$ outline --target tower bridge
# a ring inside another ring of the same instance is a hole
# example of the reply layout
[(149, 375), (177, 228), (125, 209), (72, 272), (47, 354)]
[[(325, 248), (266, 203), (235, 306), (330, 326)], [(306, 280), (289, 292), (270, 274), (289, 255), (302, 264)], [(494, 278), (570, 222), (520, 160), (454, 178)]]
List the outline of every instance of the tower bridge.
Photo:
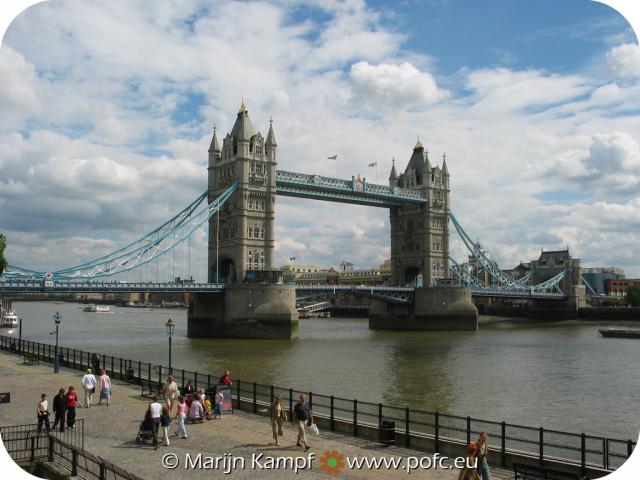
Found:
[[(515, 279), (505, 274), (470, 238), (449, 209), (450, 177), (444, 154), (441, 165), (432, 165), (427, 151), (419, 141), (415, 144), (405, 170), (398, 174), (394, 160), (388, 186), (372, 184), (360, 176), (344, 179), (277, 170), (277, 145), (272, 121), (265, 138), (255, 130), (243, 101), (231, 131), (219, 142), (215, 127), (208, 152), (208, 190), (185, 209), (156, 229), (108, 255), (68, 268), (51, 272), (42, 272), (11, 266), (0, 280), (0, 291), (113, 292), (133, 291), (164, 292), (187, 291), (192, 293), (188, 317), (188, 335), (207, 337), (290, 338), (297, 335), (296, 297), (330, 293), (334, 286), (299, 286), (282, 284), (282, 272), (274, 267), (276, 196), (284, 196), (353, 204), (389, 209), (391, 245), (391, 285), (372, 287), (342, 286), (338, 290), (372, 298), (370, 313), (370, 329), (421, 329), (473, 330), (477, 329), (477, 311), (470, 296), (540, 300), (569, 309), (576, 309), (577, 270), (574, 265), (541, 265), (528, 277)], [(207, 283), (140, 282), (112, 282), (111, 278), (134, 270), (149, 269), (152, 262), (174, 253), (179, 245), (185, 245), (197, 230), (208, 229)], [(467, 268), (456, 263), (449, 256), (450, 221), (478, 265), (491, 276), (491, 284), (476, 278)]]

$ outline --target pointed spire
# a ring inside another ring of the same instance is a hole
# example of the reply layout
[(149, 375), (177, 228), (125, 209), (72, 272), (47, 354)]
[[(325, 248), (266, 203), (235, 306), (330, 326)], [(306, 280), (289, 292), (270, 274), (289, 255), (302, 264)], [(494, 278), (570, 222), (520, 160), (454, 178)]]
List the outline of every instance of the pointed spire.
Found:
[(265, 145), (268, 146), (276, 147), (277, 145), (273, 129), (273, 120), (271, 117), (269, 121), (270, 125)]
[(446, 162), (446, 153), (443, 153), (443, 159), (442, 170), (444, 174), (445, 175), (449, 175), (449, 174)]
[(424, 149), (423, 148), (423, 146), (421, 142), (420, 143), (420, 138), (418, 137), (416, 144), (414, 148), (414, 150)]
[(230, 133), (231, 137), (235, 137), (237, 141), (249, 141), (251, 137), (255, 135), (255, 131), (251, 122), (248, 115), (248, 111), (243, 98), (237, 117), (236, 121)]
[(220, 152), (220, 149), (216, 133), (217, 128), (214, 124), (213, 131), (213, 135), (210, 146), (209, 151), (210, 152)]
[(392, 157), (392, 167), (389, 179), (397, 179), (397, 172), (395, 166), (395, 157)]

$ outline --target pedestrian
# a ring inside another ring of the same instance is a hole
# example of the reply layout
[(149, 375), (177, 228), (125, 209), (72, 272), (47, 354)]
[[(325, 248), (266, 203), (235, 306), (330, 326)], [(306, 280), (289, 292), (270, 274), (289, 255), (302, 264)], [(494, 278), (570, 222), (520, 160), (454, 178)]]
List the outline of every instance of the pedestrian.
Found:
[(170, 414), (178, 394), (178, 386), (174, 379), (173, 375), (169, 375), (166, 383), (163, 390), (163, 394), (166, 404), (169, 409)]
[(158, 447), (158, 433), (160, 424), (160, 420), (162, 411), (162, 407), (158, 400), (157, 394), (151, 399), (154, 400), (150, 404), (148, 410), (151, 423), (153, 439), (153, 444), (155, 449), (159, 448)]
[(180, 396), (178, 398), (177, 410), (175, 418), (179, 419), (178, 429), (175, 435), (181, 438), (186, 439), (187, 435), (185, 423), (187, 415), (187, 406), (184, 400), (184, 397)]
[(44, 422), (47, 433), (51, 432), (50, 431), (50, 427), (48, 405), (47, 396), (43, 393), (37, 407), (37, 413), (38, 425), (37, 430), (39, 434), (42, 429), (42, 425)]
[(191, 404), (189, 408), (189, 419), (193, 424), (197, 421), (200, 423), (204, 422), (204, 410), (202, 405), (199, 400), (199, 397), (196, 395)]
[(476, 468), (476, 456), (478, 450), (476, 442), (473, 442), (467, 446), (466, 453), (465, 464), (460, 473), (457, 480), (478, 480)]
[(219, 380), (219, 384), (232, 385), (232, 379), (228, 370), (226, 370), (224, 374), (224, 375), (221, 376)]
[(222, 419), (222, 405), (224, 398), (221, 389), (217, 386), (216, 391), (216, 392), (214, 396), (214, 419), (218, 418)]
[(95, 389), (97, 382), (95, 377), (92, 373), (91, 368), (88, 368), (85, 375), (82, 377), (81, 384), (83, 388), (84, 394), (84, 406), (89, 409), (93, 400), (93, 393), (95, 393)]
[(60, 387), (58, 394), (54, 396), (53, 403), (53, 409), (55, 416), (53, 427), (54, 431), (59, 422), (60, 424), (60, 432), (64, 432), (64, 428), (66, 407), (66, 402), (65, 389)]
[(91, 356), (91, 365), (93, 369), (93, 371), (98, 372), (100, 371), (100, 358), (96, 353), (92, 353)]
[(191, 380), (188, 380), (186, 385), (184, 387), (182, 393), (182, 395), (186, 397), (188, 395), (193, 395), (195, 391)]
[(312, 412), (308, 405), (304, 394), (300, 394), (298, 403), (294, 406), (292, 419), (293, 423), (297, 426), (298, 432), (296, 445), (302, 447), (303, 445), (306, 452), (311, 448), (308, 444), (306, 437), (305, 427), (308, 422), (310, 426), (313, 422), (313, 417)]
[(488, 441), (487, 443), (488, 437), (486, 432), (481, 432), (477, 444), (478, 449), (477, 454), (477, 470), (478, 474), (482, 477), (482, 480), (491, 480), (491, 477), (487, 461)]
[(205, 414), (205, 416), (206, 420), (210, 420), (213, 418), (211, 417), (212, 407), (210, 397), (209, 395), (206, 395), (204, 400), (203, 403), (203, 407)]
[(74, 386), (69, 386), (66, 396), (67, 420), (67, 428), (75, 428), (76, 408), (78, 404), (78, 398)]
[(103, 368), (100, 372), (99, 380), (100, 386), (100, 397), (98, 405), (101, 405), (102, 399), (106, 400), (106, 406), (109, 406), (109, 402), (111, 395), (111, 382), (109, 377)]
[(287, 422), (287, 413), (283, 403), (282, 396), (281, 394), (277, 394), (274, 399), (271, 405), (271, 420), (272, 432), (276, 447), (279, 446), (279, 436), (283, 436), (283, 422)]
[(166, 404), (162, 409), (162, 414), (160, 418), (160, 424), (162, 428), (163, 432), (163, 441), (165, 446), (169, 446), (170, 444), (168, 433), (171, 422), (170, 412), (168, 407)]

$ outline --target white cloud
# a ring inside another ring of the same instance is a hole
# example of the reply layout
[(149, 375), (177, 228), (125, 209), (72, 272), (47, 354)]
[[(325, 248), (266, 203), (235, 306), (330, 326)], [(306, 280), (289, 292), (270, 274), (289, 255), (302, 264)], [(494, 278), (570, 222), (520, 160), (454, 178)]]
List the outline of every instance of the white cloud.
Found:
[(385, 111), (389, 109), (422, 108), (446, 97), (448, 92), (439, 89), (432, 75), (421, 71), (408, 62), (397, 64), (382, 63), (374, 66), (365, 60), (351, 65), (349, 78), (352, 86), (353, 98), (356, 106), (365, 106), (374, 111)]
[(629, 43), (614, 47), (607, 53), (607, 61), (609, 69), (612, 75), (619, 77), (640, 77), (640, 45)]

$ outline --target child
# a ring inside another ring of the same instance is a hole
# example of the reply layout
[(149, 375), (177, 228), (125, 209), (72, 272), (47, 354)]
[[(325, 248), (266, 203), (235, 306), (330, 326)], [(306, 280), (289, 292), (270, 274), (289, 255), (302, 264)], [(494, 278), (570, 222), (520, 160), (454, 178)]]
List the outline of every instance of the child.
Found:
[(178, 398), (178, 406), (175, 418), (179, 418), (179, 424), (177, 432), (176, 431), (176, 436), (185, 439), (187, 438), (187, 434), (185, 424), (188, 409), (184, 399), (181, 395)]
[(170, 424), (171, 424), (171, 420), (168, 406), (163, 406), (162, 413), (160, 419), (160, 424), (162, 428), (163, 432), (163, 438), (165, 447), (170, 445), (168, 433)]
[(211, 411), (212, 407), (211, 405), (210, 396), (206, 394), (203, 404), (205, 415), (206, 420), (211, 420)]
[(219, 387), (218, 387), (215, 394), (214, 399), (214, 419), (219, 417), (221, 420), (222, 416), (222, 404), (224, 397)]

